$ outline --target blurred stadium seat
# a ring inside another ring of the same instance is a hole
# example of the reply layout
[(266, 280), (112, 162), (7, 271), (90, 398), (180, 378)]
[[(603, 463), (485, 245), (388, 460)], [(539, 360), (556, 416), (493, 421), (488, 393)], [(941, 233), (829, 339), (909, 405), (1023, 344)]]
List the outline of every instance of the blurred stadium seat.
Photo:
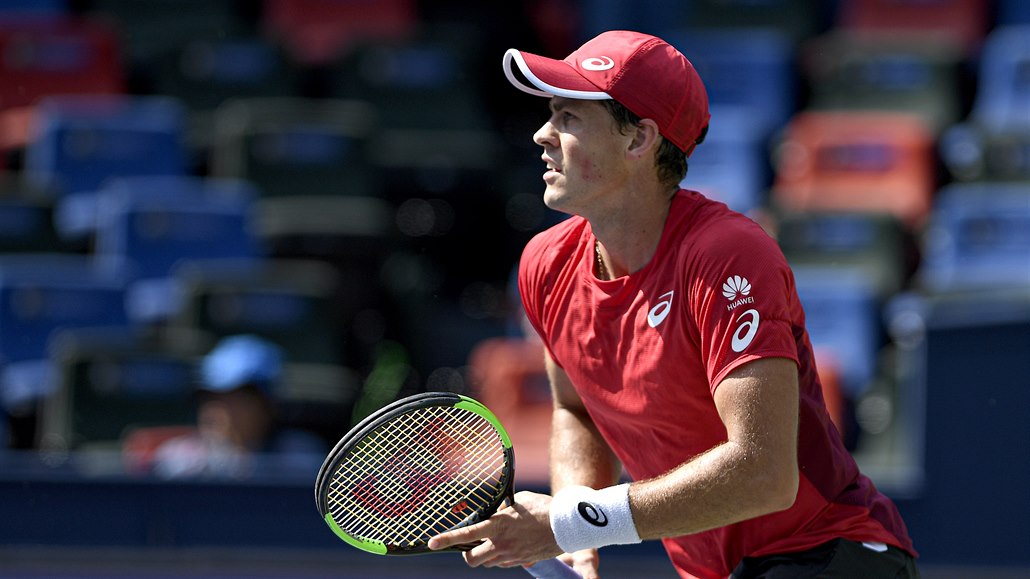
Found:
[(108, 26), (98, 22), (80, 19), (29, 17), (5, 17), (0, 13), (0, 80), (0, 110), (34, 105), (44, 96), (64, 94), (115, 94), (124, 92), (125, 84), (120, 42), (114, 31)]
[(995, 29), (988, 38), (980, 62), (976, 97), (971, 115), (976, 122), (992, 132), (1002, 132), (1010, 130), (1030, 130), (1030, 61), (1030, 26), (1016, 26)]
[(827, 357), (827, 361), (835, 366), (839, 376), (841, 389), (847, 398), (854, 400), (868, 389), (877, 372), (879, 350), (884, 344), (880, 319), (881, 303), (864, 269), (851, 267), (798, 266), (794, 268), (797, 289), (805, 314), (806, 325), (813, 347)]
[(971, 55), (977, 50), (989, 27), (991, 17), (990, 4), (981, 0), (936, 0), (929, 2), (922, 0), (843, 0), (839, 5), (835, 27), (842, 30), (855, 31), (875, 31), (905, 33), (929, 33), (937, 35)]
[(1006, 290), (1030, 292), (1030, 182), (1014, 183), (970, 183), (949, 185), (940, 191), (935, 202), (925, 243), (924, 257), (917, 275), (921, 289), (935, 293), (963, 291)]
[(58, 329), (95, 326), (126, 326), (128, 322), (124, 300), (127, 275), (119, 269), (86, 256), (55, 254), (4, 255), (0, 260), (0, 380), (0, 398), (7, 410), (16, 413), (32, 412), (36, 401), (53, 389), (53, 369), (48, 360), (48, 345), (53, 332)]
[(518, 469), (516, 474), (522, 486), (547, 484), (549, 477), (549, 438), (551, 430), (552, 400), (544, 363), (544, 348), (540, 340), (511, 337), (496, 337), (481, 341), (471, 350), (468, 362), (471, 393), (495, 414), (513, 439), (513, 446), (518, 449)]
[(367, 140), (377, 121), (377, 110), (365, 101), (295, 98), (261, 98), (257, 99), (233, 99), (220, 106), (214, 113), (214, 132), (211, 153), (211, 176), (248, 180), (255, 184), (264, 196), (359, 195), (376, 196), (379, 192), (374, 173), (367, 164)]
[(474, 37), (477, 31), (456, 25), (435, 27), (422, 31), (418, 36), (400, 40), (378, 39), (361, 42), (346, 56), (334, 61), (329, 70), (331, 95), (340, 98), (364, 100), (376, 104), (379, 125), (387, 129), (415, 129), (483, 130), (492, 128), (491, 120), (480, 90), (480, 83), (475, 77), (477, 61), (476, 47), (467, 40)]
[(996, 21), (996, 26), (1023, 25), (1030, 25), (1030, 4), (1022, 0), (995, 0), (997, 14)]
[(253, 202), (257, 197), (255, 189), (245, 181), (159, 176), (112, 179), (95, 197), (96, 224), (93, 254), (106, 261), (118, 264), (134, 277), (127, 290), (127, 306), (130, 317), (138, 323), (160, 320), (172, 315), (180, 305), (178, 289), (171, 275), (173, 268), (182, 261), (220, 259), (264, 259), (265, 251), (254, 227)]
[(986, 41), (979, 61), (976, 96), (971, 113), (966, 121), (952, 126), (941, 138), (939, 145), (943, 162), (954, 178), (964, 181), (987, 180), (1002, 181), (1007, 180), (1030, 179), (1030, 73), (1030, 25), (998, 28), (991, 32)]
[(687, 177), (682, 181), (681, 186), (698, 191), (710, 198), (727, 204), (731, 209), (747, 214), (765, 205), (770, 176), (770, 172), (767, 160), (769, 153), (769, 141), (753, 111), (746, 107), (723, 105), (712, 105), (711, 110), (714, 119), (703, 143), (697, 147), (688, 162), (689, 166)]
[(775, 28), (792, 44), (823, 30), (829, 18), (832, 7), (820, 0), (655, 0), (631, 3), (614, 0), (590, 0), (582, 3), (583, 37), (588, 38), (606, 30), (619, 29), (637, 30), (666, 38), (665, 31), (675, 27), (686, 27), (699, 30), (748, 29)]
[(253, 224), (252, 205), (258, 195), (251, 183), (235, 180), (161, 176), (123, 178), (110, 181), (99, 193), (95, 255), (123, 265), (138, 278), (156, 278), (168, 276), (176, 264), (183, 260), (208, 259), (259, 259), (265, 256)]
[[(797, 73), (794, 69), (794, 47), (782, 32), (773, 28), (707, 29), (679, 28), (665, 31), (662, 37), (686, 56), (704, 81), (711, 107), (728, 105), (747, 109), (752, 116), (757, 130), (767, 137), (787, 122), (797, 107), (795, 89)], [(720, 120), (713, 117), (713, 127)]]
[(130, 429), (147, 426), (187, 424), (193, 421), (196, 360), (210, 348), (210, 341), (199, 335), (188, 336), (181, 332), (173, 336), (146, 335), (134, 329), (82, 328), (62, 330), (54, 334), (49, 354), (55, 371), (55, 391), (44, 400), (40, 411), (39, 446), (48, 452), (78, 449), (117, 449), (125, 433)]
[(136, 91), (148, 92), (157, 70), (150, 68), (160, 58), (178, 51), (190, 42), (230, 37), (254, 31), (253, 23), (247, 23), (247, 11), (241, 8), (247, 4), (231, 0), (148, 0), (144, 3), (133, 0), (91, 0), (85, 3), (88, 15), (94, 19), (106, 21), (116, 28), (125, 56), (127, 74), (133, 79)]
[(821, 35), (806, 43), (801, 57), (806, 78), (810, 89), (808, 108), (815, 110), (874, 110), (904, 112), (919, 115), (935, 134), (957, 121), (963, 113), (960, 86), (960, 66), (965, 60), (962, 51), (932, 35), (923, 37), (915, 33), (852, 32)]
[(790, 211), (830, 210), (892, 213), (910, 227), (920, 227), (929, 212), (932, 196), (936, 188), (937, 166), (932, 135), (919, 117), (903, 113), (855, 111), (806, 111), (797, 114), (790, 122), (776, 151), (774, 160), (775, 176), (770, 201), (778, 207)]
[(396, 39), (405, 37), (418, 27), (417, 6), (413, 0), (264, 0), (262, 22), (263, 32), (275, 41), (282, 44), (297, 62), (308, 65), (323, 65), (345, 54), (357, 42), (370, 39)]
[(835, 267), (863, 271), (879, 299), (883, 299), (905, 287), (915, 260), (909, 255), (915, 243), (897, 218), (886, 213), (817, 212), (788, 213), (778, 217), (777, 224), (777, 241), (792, 267), (816, 267), (828, 269)]
[(37, 107), (37, 130), (26, 148), (24, 166), (25, 178), (38, 185), (51, 188), (57, 195), (97, 190), (106, 179), (113, 177), (147, 175), (184, 175), (189, 172), (188, 157), (184, 141), (185, 111), (178, 101), (166, 97), (88, 96), (46, 97)]
[[(216, 38), (190, 40), (174, 50), (155, 59), (151, 68), (154, 78), (151, 84), (156, 93), (178, 98), (191, 112), (210, 112), (229, 98), (286, 97), (298, 96), (301, 88), (300, 71), (290, 63), (280, 49), (258, 36), (243, 36), (229, 37), (221, 36)], [(205, 117), (201, 120), (211, 121)]]
[(30, 252), (61, 252), (66, 248), (58, 237), (53, 221), (54, 205), (52, 199), (26, 192), (20, 187), (0, 184), (0, 254)]
[(940, 148), (943, 162), (956, 179), (965, 181), (1030, 179), (1030, 74), (1030, 25), (997, 28), (988, 35), (980, 60), (975, 100), (969, 118), (964, 122), (953, 126), (941, 137)]
[(58, 16), (67, 14), (69, 7), (69, 0), (5, 0), (0, 5), (0, 18), (7, 18), (13, 16), (41, 16), (45, 17)]
[(184, 306), (169, 322), (171, 327), (204, 332), (219, 338), (239, 334), (254, 334), (280, 345), (289, 360), (301, 363), (346, 364), (345, 331), (348, 315), (354, 315), (347, 305), (338, 299), (340, 280), (336, 271), (324, 263), (313, 261), (268, 259), (256, 262), (252, 260), (197, 260), (182, 263), (174, 269), (173, 276), (181, 288)]
[(728, 28), (775, 28), (793, 43), (818, 33), (826, 24), (829, 14), (829, 6), (819, 0), (690, 0), (682, 3), (684, 14), (682, 20), (687, 26), (713, 29)]

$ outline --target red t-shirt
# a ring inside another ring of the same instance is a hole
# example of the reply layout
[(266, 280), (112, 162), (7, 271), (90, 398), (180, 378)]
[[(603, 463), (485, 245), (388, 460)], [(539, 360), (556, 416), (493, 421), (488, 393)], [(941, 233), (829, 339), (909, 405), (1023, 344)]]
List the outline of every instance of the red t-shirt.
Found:
[(714, 403), (713, 394), (728, 373), (749, 361), (770, 357), (790, 358), (799, 364), (800, 410), (798, 454), (800, 481), (796, 503), (790, 509), (700, 533), (663, 540), (668, 553), (682, 577), (726, 577), (744, 557), (805, 550), (837, 537), (890, 544), (914, 552), (906, 528), (894, 504), (863, 475), (843, 445), (827, 413), (792, 273), (776, 243), (753, 221), (691, 191), (681, 190), (675, 197), (656, 253), (643, 269), (615, 280), (600, 281), (593, 274), (595, 240), (588, 221), (574, 216), (536, 236), (525, 248), (519, 270), (519, 289), (529, 319), (543, 339), (553, 359), (567, 373), (601, 434), (622, 462), (630, 476), (639, 480), (661, 475), (728, 439)]

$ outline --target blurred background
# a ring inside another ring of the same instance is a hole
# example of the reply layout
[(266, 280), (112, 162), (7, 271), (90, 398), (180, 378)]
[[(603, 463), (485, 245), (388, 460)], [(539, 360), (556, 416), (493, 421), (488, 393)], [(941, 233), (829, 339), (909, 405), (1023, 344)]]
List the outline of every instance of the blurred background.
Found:
[[(431, 389), (475, 395), (496, 411), (516, 439), (522, 488), (544, 488), (549, 404), (538, 343), (525, 332), (511, 278), (522, 247), (533, 234), (563, 218), (542, 205), (539, 152), (530, 135), (546, 119), (546, 103), (510, 88), (499, 67), (510, 46), (560, 58), (603, 29), (633, 29), (661, 36), (690, 58), (708, 87), (713, 120), (683, 183), (752, 217), (779, 241), (794, 269), (834, 422), (866, 473), (900, 505), (929, 577), (1030, 577), (1030, 2), (1011, 0), (560, 0), (513, 2), (385, 0), (0, 0), (0, 513), (0, 576), (402, 577), (520, 576), (519, 571), (467, 570), (457, 556), (383, 560), (352, 550), (329, 533), (310, 500), (314, 477), (325, 451), (356, 421), (395, 398)], [(610, 577), (672, 577), (660, 548), (644, 545), (611, 549), (603, 568)]]

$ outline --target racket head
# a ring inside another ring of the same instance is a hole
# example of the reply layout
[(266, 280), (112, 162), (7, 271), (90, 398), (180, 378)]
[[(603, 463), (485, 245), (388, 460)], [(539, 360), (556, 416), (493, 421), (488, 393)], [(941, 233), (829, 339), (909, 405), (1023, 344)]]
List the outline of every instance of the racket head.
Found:
[(514, 456), (510, 439), (494, 415), (482, 404), (468, 397), (446, 392), (430, 392), (407, 397), (386, 406), (366, 418), (345, 434), (326, 458), (316, 478), (315, 499), (319, 513), (337, 536), (358, 549), (382, 555), (405, 555), (431, 552), (427, 545), (429, 539), (442, 532), (476, 523), (491, 516), (506, 499), (511, 500), (514, 474)]

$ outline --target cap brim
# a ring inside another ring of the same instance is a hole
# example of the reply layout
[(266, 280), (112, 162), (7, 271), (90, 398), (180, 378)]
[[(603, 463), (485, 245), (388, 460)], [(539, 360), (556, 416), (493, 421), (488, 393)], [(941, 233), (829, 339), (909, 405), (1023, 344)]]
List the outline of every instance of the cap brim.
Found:
[[(593, 100), (603, 100), (613, 98), (588, 81), (566, 62), (519, 51), (515, 49), (510, 49), (505, 52), (502, 65), (507, 78), (516, 88), (530, 94), (546, 97), (557, 96), (574, 99)], [(517, 66), (520, 73), (531, 84), (527, 84), (514, 73), (513, 64)]]

